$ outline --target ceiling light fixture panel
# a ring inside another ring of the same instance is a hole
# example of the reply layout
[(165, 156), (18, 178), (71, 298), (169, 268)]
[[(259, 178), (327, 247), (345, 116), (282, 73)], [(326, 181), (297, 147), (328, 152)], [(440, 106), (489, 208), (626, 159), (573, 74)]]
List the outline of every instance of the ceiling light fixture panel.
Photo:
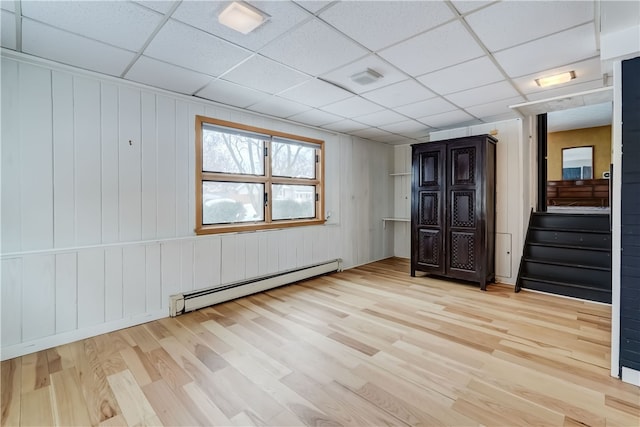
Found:
[(384, 76), (383, 75), (369, 68), (364, 71), (350, 76), (350, 79), (356, 83), (363, 85), (367, 85), (375, 82)]
[(222, 24), (234, 30), (246, 35), (257, 28), (268, 20), (270, 17), (269, 15), (252, 6), (247, 3), (240, 1), (234, 1), (227, 6), (218, 16), (218, 21)]
[(571, 71), (567, 72), (554, 75), (540, 78), (535, 80), (536, 84), (540, 87), (546, 87), (560, 84), (568, 82), (576, 78), (575, 71)]

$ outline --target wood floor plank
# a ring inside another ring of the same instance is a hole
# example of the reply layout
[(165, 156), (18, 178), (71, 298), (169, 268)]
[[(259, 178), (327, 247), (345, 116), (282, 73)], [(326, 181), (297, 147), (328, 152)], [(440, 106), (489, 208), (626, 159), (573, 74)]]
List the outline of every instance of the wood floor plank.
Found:
[(1, 362), (0, 367), (1, 401), (1, 409), (0, 424), (4, 426), (16, 426), (20, 425), (21, 413), (22, 377), (21, 368), (22, 370), (22, 358), (16, 358)]
[(611, 306), (556, 297), (524, 290), (516, 294), (511, 286), (496, 284), (481, 293), (476, 286), (428, 277), (410, 277), (408, 260), (387, 259), (181, 315), (110, 333), (2, 362), (2, 425), (181, 425), (354, 426), (483, 425), (606, 426), (635, 427), (640, 425), (640, 389), (609, 376)]

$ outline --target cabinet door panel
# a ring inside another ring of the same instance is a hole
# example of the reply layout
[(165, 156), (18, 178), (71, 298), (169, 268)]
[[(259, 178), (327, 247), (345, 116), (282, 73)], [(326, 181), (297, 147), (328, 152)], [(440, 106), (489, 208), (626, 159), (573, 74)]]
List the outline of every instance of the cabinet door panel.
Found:
[(441, 226), (440, 205), (440, 192), (424, 191), (420, 192), (419, 201), (419, 216), (418, 214), (419, 225), (434, 226)]
[(450, 233), (450, 245), (451, 251), (450, 264), (450, 268), (453, 269), (463, 270), (467, 272), (476, 272), (475, 243), (475, 233), (463, 232), (456, 232), (454, 231)]
[(420, 153), (420, 178), (419, 183), (420, 187), (431, 186), (440, 186), (440, 173), (442, 165), (441, 164), (441, 151), (433, 151), (433, 152)]
[(455, 227), (474, 228), (476, 223), (475, 219), (475, 191), (451, 191), (451, 202), (452, 214), (451, 227)]
[(439, 230), (423, 229), (418, 232), (418, 263), (424, 266), (440, 269), (441, 265), (441, 260), (442, 244), (441, 233)]
[(476, 156), (476, 147), (463, 147), (465, 148), (451, 149), (451, 167), (452, 185), (471, 185), (475, 184)]

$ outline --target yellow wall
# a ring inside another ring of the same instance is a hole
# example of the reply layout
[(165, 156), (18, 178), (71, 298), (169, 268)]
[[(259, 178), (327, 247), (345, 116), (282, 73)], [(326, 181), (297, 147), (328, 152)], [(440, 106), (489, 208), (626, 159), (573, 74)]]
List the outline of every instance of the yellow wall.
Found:
[(586, 146), (593, 146), (594, 150), (593, 154), (594, 158), (594, 179), (602, 178), (602, 173), (609, 170), (611, 161), (611, 125), (597, 127), (549, 133), (547, 146), (548, 150), (547, 159), (548, 181), (562, 180), (562, 149), (566, 148)]

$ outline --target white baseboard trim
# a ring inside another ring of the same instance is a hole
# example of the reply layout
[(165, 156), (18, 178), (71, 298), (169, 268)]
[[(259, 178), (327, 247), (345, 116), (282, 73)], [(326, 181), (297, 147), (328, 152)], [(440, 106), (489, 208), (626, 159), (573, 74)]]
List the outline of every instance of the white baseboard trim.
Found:
[(130, 317), (93, 326), (58, 334), (0, 348), (0, 358), (2, 361), (32, 353), (65, 344), (103, 334), (156, 320), (163, 318), (169, 317), (168, 308), (163, 310)]
[(640, 371), (625, 367), (622, 367), (621, 372), (622, 373), (621, 377), (622, 381), (640, 387)]

